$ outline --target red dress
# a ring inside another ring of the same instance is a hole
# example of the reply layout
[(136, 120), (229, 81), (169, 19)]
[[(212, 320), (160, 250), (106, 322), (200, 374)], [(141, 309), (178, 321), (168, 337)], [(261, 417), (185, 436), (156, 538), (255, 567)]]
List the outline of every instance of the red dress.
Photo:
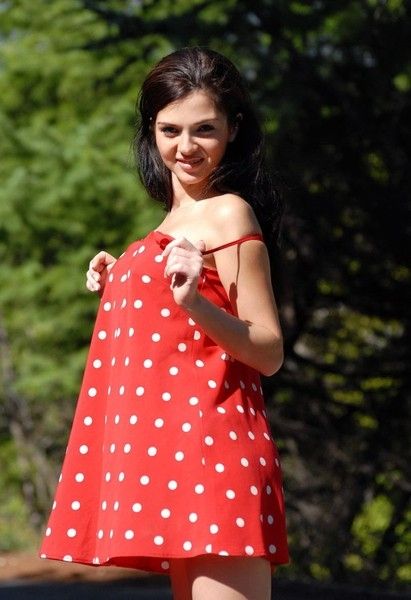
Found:
[[(115, 263), (108, 278), (98, 311), (82, 385), (53, 506), (40, 550), (40, 557), (97, 565), (116, 565), (163, 573), (168, 571), (170, 558), (215, 554), (223, 556), (263, 556), (274, 565), (289, 562), (281, 471), (277, 450), (268, 424), (259, 374), (256, 370), (234, 359), (212, 341), (186, 312), (174, 302), (169, 279), (163, 277), (164, 261), (160, 253), (173, 237), (154, 229), (143, 239), (133, 242)], [(233, 310), (215, 269), (203, 267), (197, 289), (208, 299), (233, 315)], [(262, 237), (258, 234), (236, 240), (233, 244)]]

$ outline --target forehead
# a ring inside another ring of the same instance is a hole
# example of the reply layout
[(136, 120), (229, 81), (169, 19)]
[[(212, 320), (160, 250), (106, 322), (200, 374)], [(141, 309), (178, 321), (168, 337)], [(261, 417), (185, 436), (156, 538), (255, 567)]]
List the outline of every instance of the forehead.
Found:
[(211, 96), (204, 91), (195, 91), (178, 100), (167, 105), (157, 113), (157, 121), (181, 122), (192, 121), (192, 120), (199, 121), (207, 119), (224, 119), (224, 115), (220, 112)]

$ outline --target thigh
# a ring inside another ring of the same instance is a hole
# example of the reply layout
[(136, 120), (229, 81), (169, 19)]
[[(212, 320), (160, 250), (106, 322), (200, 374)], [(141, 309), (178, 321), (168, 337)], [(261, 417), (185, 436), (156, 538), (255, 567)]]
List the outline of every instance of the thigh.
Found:
[[(271, 570), (269, 562), (264, 558), (244, 557), (229, 557), (205, 555), (184, 560), (184, 563), (174, 565), (174, 573), (179, 576), (181, 595), (177, 595), (177, 588), (173, 585), (173, 590), (175, 594), (175, 600), (213, 600), (217, 598), (221, 600), (271, 600)], [(171, 567), (171, 575), (173, 580), (173, 567)]]

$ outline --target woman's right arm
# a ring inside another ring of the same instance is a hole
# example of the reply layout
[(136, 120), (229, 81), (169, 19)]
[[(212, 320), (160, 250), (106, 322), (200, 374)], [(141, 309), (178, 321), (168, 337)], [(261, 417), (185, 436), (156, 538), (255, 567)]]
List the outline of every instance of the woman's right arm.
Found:
[(105, 251), (101, 251), (93, 257), (89, 264), (89, 268), (86, 274), (86, 286), (90, 291), (99, 293), (100, 298), (102, 296), (106, 282), (107, 277), (111, 269), (114, 265), (117, 259)]

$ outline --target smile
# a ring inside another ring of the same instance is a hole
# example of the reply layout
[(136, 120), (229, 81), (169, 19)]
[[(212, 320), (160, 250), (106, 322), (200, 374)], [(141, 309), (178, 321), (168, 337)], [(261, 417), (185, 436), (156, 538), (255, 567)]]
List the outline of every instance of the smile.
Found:
[(203, 158), (198, 158), (200, 159), (190, 160), (185, 160), (177, 159), (177, 161), (180, 165), (182, 167), (185, 169), (190, 170), (197, 166), (201, 163), (203, 162)]

